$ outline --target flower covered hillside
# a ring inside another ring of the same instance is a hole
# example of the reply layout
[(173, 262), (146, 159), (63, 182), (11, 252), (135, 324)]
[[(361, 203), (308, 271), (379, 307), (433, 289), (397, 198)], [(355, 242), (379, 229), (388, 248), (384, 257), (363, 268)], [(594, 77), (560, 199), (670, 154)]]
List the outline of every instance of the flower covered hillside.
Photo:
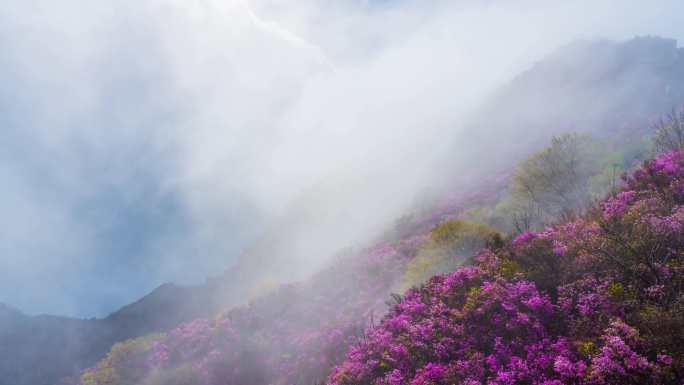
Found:
[(525, 232), (500, 248), (491, 247), (480, 253), (476, 264), (429, 280), (425, 285), (408, 291), (381, 322), (367, 330), (366, 335), (352, 347), (345, 362), (335, 368), (328, 378), (328, 385), (385, 384), (390, 385), (473, 384), (666, 384), (681, 385), (684, 380), (684, 172), (684, 153), (675, 150), (646, 163), (625, 180), (623, 190), (590, 210), (583, 218), (538, 232)]
[[(499, 234), (488, 226), (454, 219), (468, 207), (496, 201), (497, 191), (502, 188), (501, 181), (476, 194), (454, 195), (443, 201), (441, 206), (422, 216), (401, 221), (393, 230), (362, 250), (345, 254), (332, 263), (330, 267), (299, 283), (284, 285), (277, 290), (256, 299), (247, 306), (236, 307), (214, 320), (197, 319), (151, 339), (140, 338), (122, 343), (94, 368), (87, 370), (81, 377), (81, 385), (186, 385), (265, 384), (281, 385), (322, 383), (333, 367), (344, 360), (349, 348), (374, 320), (383, 316), (388, 310), (388, 298), (406, 284), (408, 272), (418, 273), (419, 279), (431, 277), (433, 265), (451, 270), (473, 256), (491, 238), (500, 238)], [(137, 353), (121, 355), (122, 350)], [(429, 268), (421, 270), (427, 261)]]
[(278, 291), (253, 301), (250, 305), (236, 308), (214, 320), (198, 319), (180, 326), (165, 334), (127, 341), (117, 346), (96, 367), (86, 371), (81, 378), (81, 385), (121, 385), (142, 384), (146, 385), (311, 384), (322, 381), (334, 365), (343, 360), (350, 344), (360, 335), (375, 315), (383, 315), (387, 308), (386, 299), (399, 281), (408, 262), (428, 239), (427, 235), (419, 235), (392, 242), (381, 242), (358, 254), (345, 257), (337, 263), (304, 282), (282, 286)]

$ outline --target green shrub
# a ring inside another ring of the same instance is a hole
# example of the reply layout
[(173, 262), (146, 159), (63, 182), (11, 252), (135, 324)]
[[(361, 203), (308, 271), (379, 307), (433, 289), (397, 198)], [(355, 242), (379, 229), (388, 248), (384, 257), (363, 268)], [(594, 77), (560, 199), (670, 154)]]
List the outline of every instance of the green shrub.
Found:
[(615, 189), (623, 168), (624, 160), (621, 154), (607, 149), (606, 145), (588, 137), (575, 134), (567, 134), (553, 137), (550, 146), (528, 158), (519, 165), (509, 185), (510, 197), (498, 207), (508, 212), (512, 220), (512, 227), (518, 232), (534, 229), (538, 229), (551, 223), (573, 219), (577, 213), (586, 207), (592, 202), (605, 196)]
[(144, 364), (147, 353), (151, 350), (153, 342), (158, 340), (163, 336), (159, 335), (151, 335), (149, 336), (131, 339), (115, 344), (107, 355), (95, 368), (84, 373), (81, 378), (81, 384), (86, 385), (137, 385), (137, 381), (146, 373), (147, 368)]
[(678, 150), (684, 147), (684, 108), (678, 111), (674, 110), (669, 114), (653, 125), (654, 132), (653, 141), (656, 152), (666, 152)]
[(491, 241), (500, 236), (496, 230), (489, 226), (480, 223), (458, 220), (453, 220), (439, 224), (432, 230), (430, 240), (408, 264), (406, 270), (402, 284), (402, 290), (421, 284), (433, 275), (454, 270), (461, 265)]

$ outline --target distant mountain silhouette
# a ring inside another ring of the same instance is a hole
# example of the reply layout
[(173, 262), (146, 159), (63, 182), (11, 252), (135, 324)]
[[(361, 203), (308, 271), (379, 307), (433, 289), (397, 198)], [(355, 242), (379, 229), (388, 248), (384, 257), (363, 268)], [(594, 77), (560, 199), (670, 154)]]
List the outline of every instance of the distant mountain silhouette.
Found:
[(622, 43), (604, 40), (577, 41), (559, 49), (514, 78), (510, 83), (496, 91), (469, 119), (454, 140), (459, 144), (450, 164), (457, 163), (466, 164), (478, 158), (484, 148), (498, 156), (479, 160), (474, 172), (479, 173), (500, 169), (526, 157), (530, 152), (542, 148), (553, 135), (569, 132), (587, 133), (599, 139), (621, 135), (630, 140), (640, 140), (648, 132), (650, 123), (672, 109), (681, 107), (684, 100), (684, 49), (678, 48), (676, 40), (653, 37), (639, 37)]

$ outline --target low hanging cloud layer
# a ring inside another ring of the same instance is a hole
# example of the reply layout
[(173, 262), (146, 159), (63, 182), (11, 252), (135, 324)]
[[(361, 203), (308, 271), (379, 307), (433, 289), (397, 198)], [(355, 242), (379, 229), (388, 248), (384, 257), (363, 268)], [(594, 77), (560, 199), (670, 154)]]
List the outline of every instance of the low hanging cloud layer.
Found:
[[(684, 7), (680, 1), (435, 1), (319, 1), (315, 0), (193, 1), (64, 1), (32, 0), (0, 3), (0, 182), (0, 300), (30, 313), (100, 316), (136, 299), (163, 281), (197, 282), (232, 265), (243, 250), (266, 234), (279, 233), (286, 241), (277, 252), (293, 260), (286, 278), (296, 278), (322, 265), (335, 250), (368, 238), (408, 207), (425, 188), (440, 178), (431, 171), (452, 147), (447, 145), (465, 115), (497, 87), (563, 43), (592, 37), (622, 39), (649, 34), (684, 39), (680, 20)], [(453, 173), (472, 165), (456, 164)]]

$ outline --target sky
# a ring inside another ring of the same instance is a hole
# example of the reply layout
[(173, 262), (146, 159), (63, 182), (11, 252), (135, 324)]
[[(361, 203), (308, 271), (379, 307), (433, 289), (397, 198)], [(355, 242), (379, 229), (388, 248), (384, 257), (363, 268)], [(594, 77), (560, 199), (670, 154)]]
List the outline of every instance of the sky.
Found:
[(684, 40), (684, 5), (679, 1), (596, 0), (560, 1), (522, 0), (515, 1), (267, 0), (88, 0), (9, 0), (0, 3), (0, 292), (0, 300), (30, 314), (47, 313), (82, 317), (103, 316), (138, 298), (164, 282), (197, 283), (228, 268), (253, 244), (274, 231), (287, 240), (277, 252), (291, 256), (293, 269), (304, 274), (321, 265), (334, 251), (369, 237), (408, 208), (429, 184), (439, 179), (434, 166), (451, 149), (445, 140), (459, 130), (463, 117), (495, 89), (561, 45), (589, 38), (627, 39), (637, 35), (658, 35)]

